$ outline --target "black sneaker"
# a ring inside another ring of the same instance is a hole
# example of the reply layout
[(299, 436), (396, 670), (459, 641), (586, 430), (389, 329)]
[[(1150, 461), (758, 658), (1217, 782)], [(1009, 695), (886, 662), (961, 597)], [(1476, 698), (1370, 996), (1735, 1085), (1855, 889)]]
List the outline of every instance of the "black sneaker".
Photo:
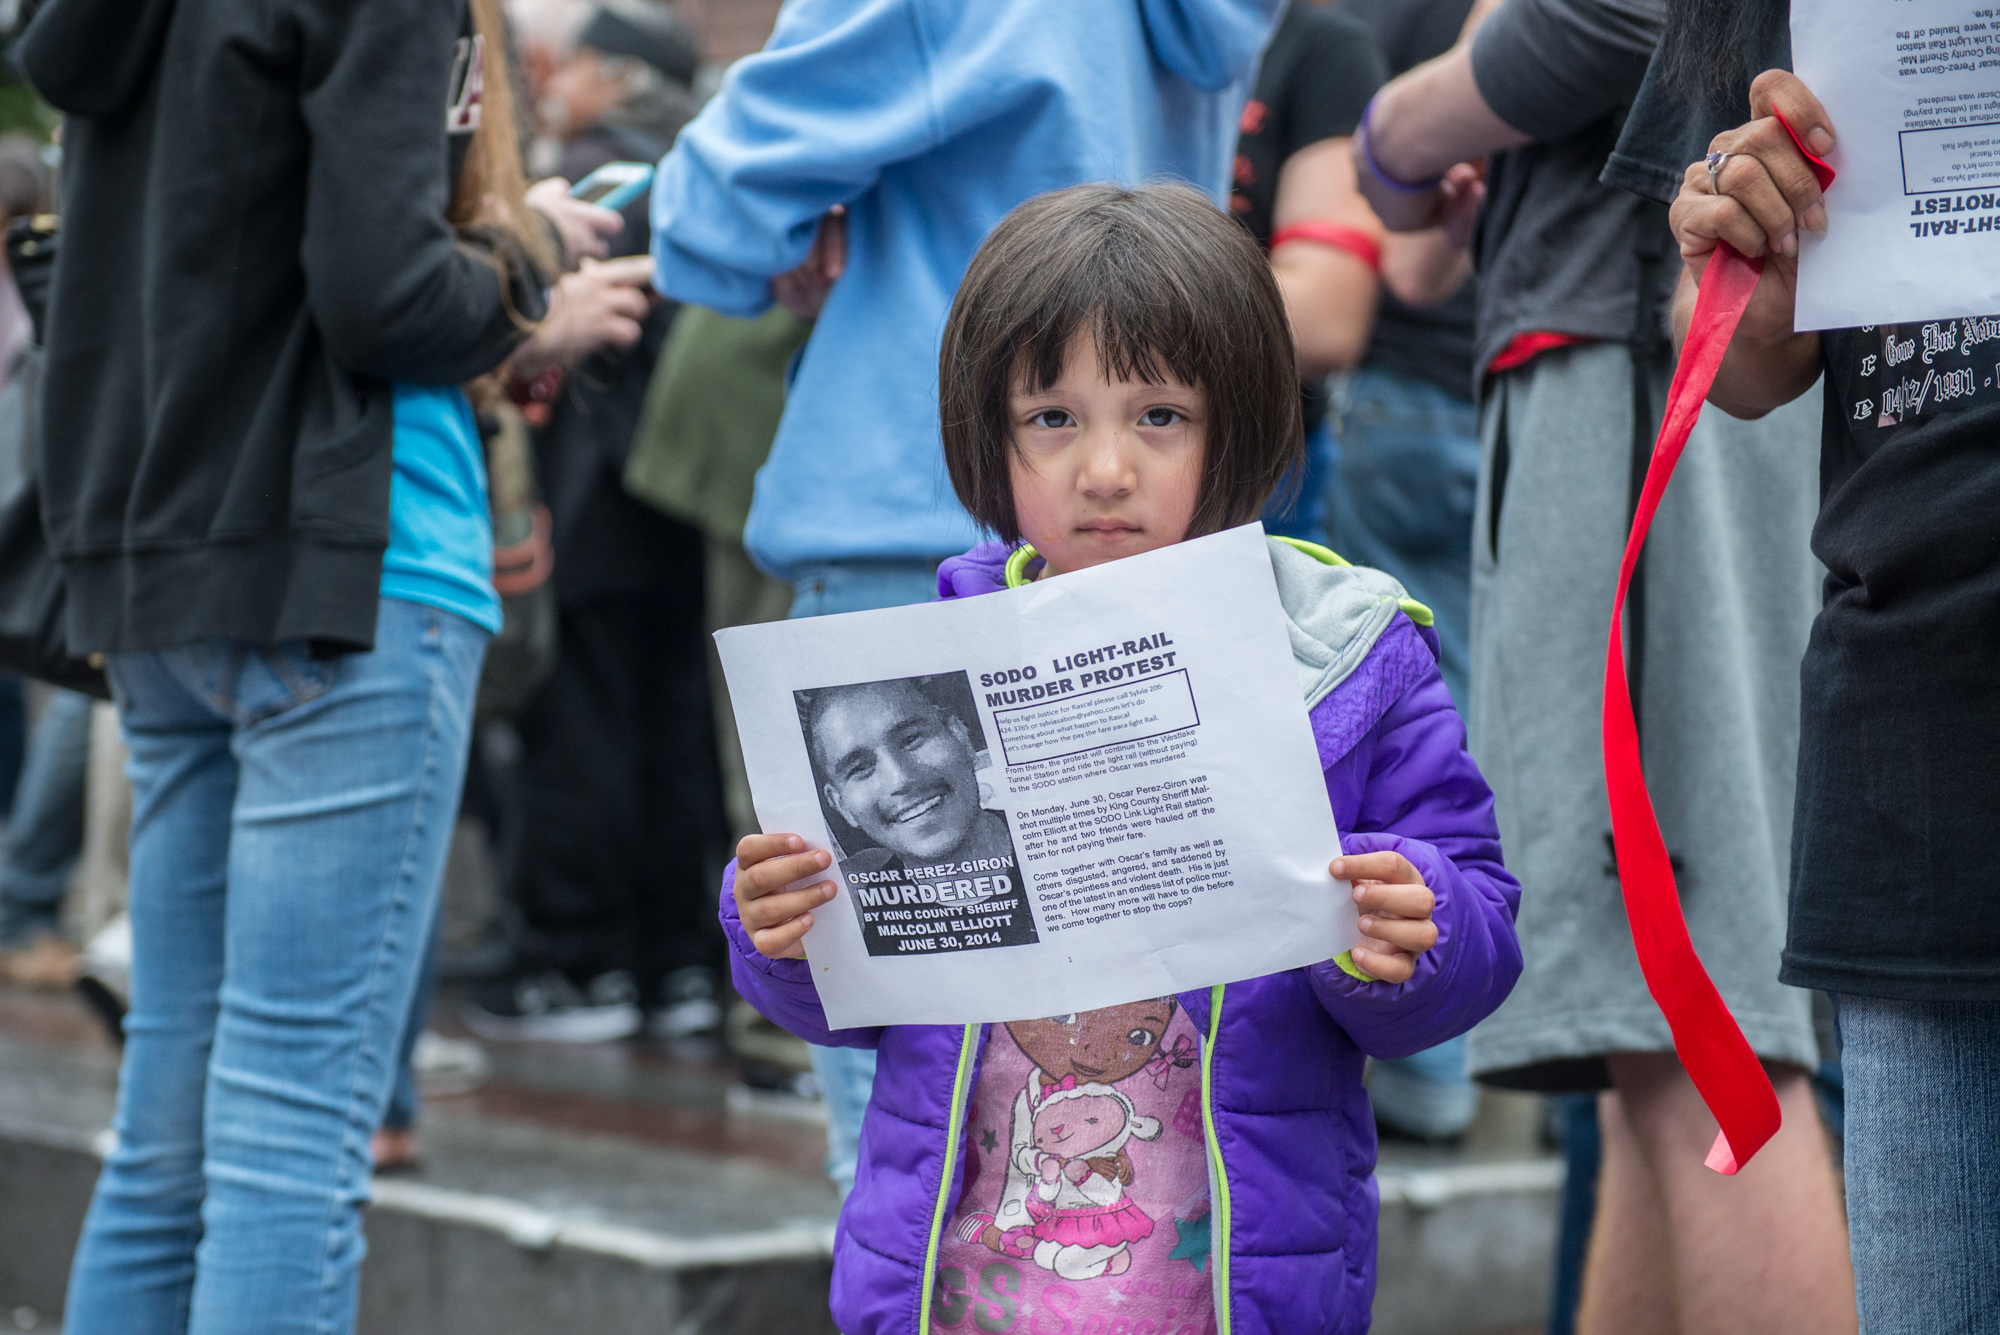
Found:
[(717, 994), (717, 981), (711, 970), (701, 966), (689, 966), (670, 972), (663, 981), (661, 1004), (652, 1010), (647, 1023), (648, 1032), (655, 1038), (668, 1040), (715, 1032), (721, 1027), (723, 1012)]
[(620, 970), (600, 975), (581, 991), (558, 971), (551, 971), (496, 981), (480, 988), (462, 1015), (468, 1028), (481, 1037), (492, 1040), (536, 1040), (575, 1043), (606, 1042), (637, 1034), (643, 1021), (631, 975)]

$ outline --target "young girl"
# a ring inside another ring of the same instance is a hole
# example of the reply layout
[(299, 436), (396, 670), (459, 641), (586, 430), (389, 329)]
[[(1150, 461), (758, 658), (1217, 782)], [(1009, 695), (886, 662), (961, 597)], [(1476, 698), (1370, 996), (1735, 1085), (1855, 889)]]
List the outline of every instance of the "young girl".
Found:
[[(1351, 881), (1364, 939), (1314, 967), (1093, 1013), (1002, 1024), (829, 1031), (802, 956), (802, 936), (837, 889), (831, 881), (785, 889), (829, 867), (829, 855), (784, 832), (745, 838), (721, 898), (738, 990), (768, 1017), (814, 1043), (876, 1048), (879, 1065), (854, 1189), (842, 1214), (832, 1288), (833, 1318), (847, 1335), (928, 1335), (933, 1330), (1313, 1335), (1367, 1329), (1374, 1281), (1374, 1132), (1361, 1079), (1365, 1056), (1403, 1056), (1463, 1032), (1499, 1005), (1522, 967), (1512, 924), (1519, 888), (1502, 867), (1490, 791), (1464, 748), (1464, 730), (1439, 675), (1428, 614), (1381, 573), (1348, 566), (1325, 550), (1273, 540), (1269, 546), (1332, 808), (1344, 837), (1327, 874)], [(944, 333), (940, 380), (945, 457), (960, 501), (999, 538), (941, 566), (940, 597), (967, 597), (1096, 565), (1250, 521), (1301, 449), (1294, 352), (1280, 296), (1255, 243), (1203, 197), (1184, 187), (1091, 185), (1040, 196), (1010, 213), (974, 258)]]

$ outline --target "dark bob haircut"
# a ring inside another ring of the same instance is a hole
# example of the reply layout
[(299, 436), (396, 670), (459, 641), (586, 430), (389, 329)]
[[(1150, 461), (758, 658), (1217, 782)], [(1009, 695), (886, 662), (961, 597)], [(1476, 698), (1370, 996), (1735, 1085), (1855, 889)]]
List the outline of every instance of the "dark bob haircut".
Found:
[(1178, 185), (1120, 186), (1090, 183), (1045, 194), (1019, 205), (992, 231), (971, 262), (944, 330), (940, 362), (940, 418), (946, 464), (957, 496), (976, 521), (1011, 545), (1020, 541), (1008, 468), (1016, 454), (1008, 398), (1018, 386), (1034, 394), (1061, 377), (1066, 348), (1081, 328), (1090, 328), (1100, 365), (1115, 378), (1159, 382), (1168, 375), (1205, 393), (1208, 407), (1202, 480), (1189, 538), (1250, 522), (1303, 452), (1299, 381), (1290, 326), (1267, 259), (1246, 231), (1192, 188)]

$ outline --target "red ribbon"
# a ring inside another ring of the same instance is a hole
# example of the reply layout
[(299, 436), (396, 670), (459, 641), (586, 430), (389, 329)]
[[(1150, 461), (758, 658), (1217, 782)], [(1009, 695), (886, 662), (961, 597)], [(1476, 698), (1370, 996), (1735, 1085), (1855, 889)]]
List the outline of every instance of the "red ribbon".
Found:
[[(1618, 872), (1635, 949), (1647, 986), (1669, 1023), (1679, 1059), (1721, 1128), (1705, 1164), (1720, 1173), (1733, 1175), (1775, 1134), (1781, 1123), (1780, 1107), (1767, 1075), (1693, 949), (1666, 848), (1644, 778), (1623, 653), (1622, 614), (1633, 571), (1661, 499), (1763, 268), (1763, 258), (1750, 260), (1723, 242), (1710, 258), (1671, 386), (1667, 406), (1622, 560), (1606, 654), (1602, 722), (1603, 754)], [(1811, 153), (1780, 114), (1780, 119), (1824, 188), (1832, 183), (1833, 169)]]

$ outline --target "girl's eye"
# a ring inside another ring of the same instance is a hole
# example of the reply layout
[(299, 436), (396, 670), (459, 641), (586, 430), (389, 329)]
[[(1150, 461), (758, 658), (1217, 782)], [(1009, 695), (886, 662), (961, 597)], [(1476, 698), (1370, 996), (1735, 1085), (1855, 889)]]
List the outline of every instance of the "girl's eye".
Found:
[(1099, 1119), (1095, 1117), (1090, 1117), (1086, 1119), (1087, 1124), (1094, 1126), (1099, 1123)]
[(1159, 406), (1147, 409), (1140, 419), (1142, 425), (1159, 428), (1173, 426), (1185, 420), (1184, 415), (1177, 410), (1170, 407)]
[(1143, 1028), (1137, 1028), (1128, 1033), (1127, 1040), (1130, 1045), (1140, 1047), (1150, 1047), (1156, 1040), (1156, 1036), (1150, 1031)]
[(1074, 425), (1074, 419), (1065, 410), (1052, 408), (1039, 411), (1030, 417), (1029, 424), (1047, 429), (1062, 429)]

